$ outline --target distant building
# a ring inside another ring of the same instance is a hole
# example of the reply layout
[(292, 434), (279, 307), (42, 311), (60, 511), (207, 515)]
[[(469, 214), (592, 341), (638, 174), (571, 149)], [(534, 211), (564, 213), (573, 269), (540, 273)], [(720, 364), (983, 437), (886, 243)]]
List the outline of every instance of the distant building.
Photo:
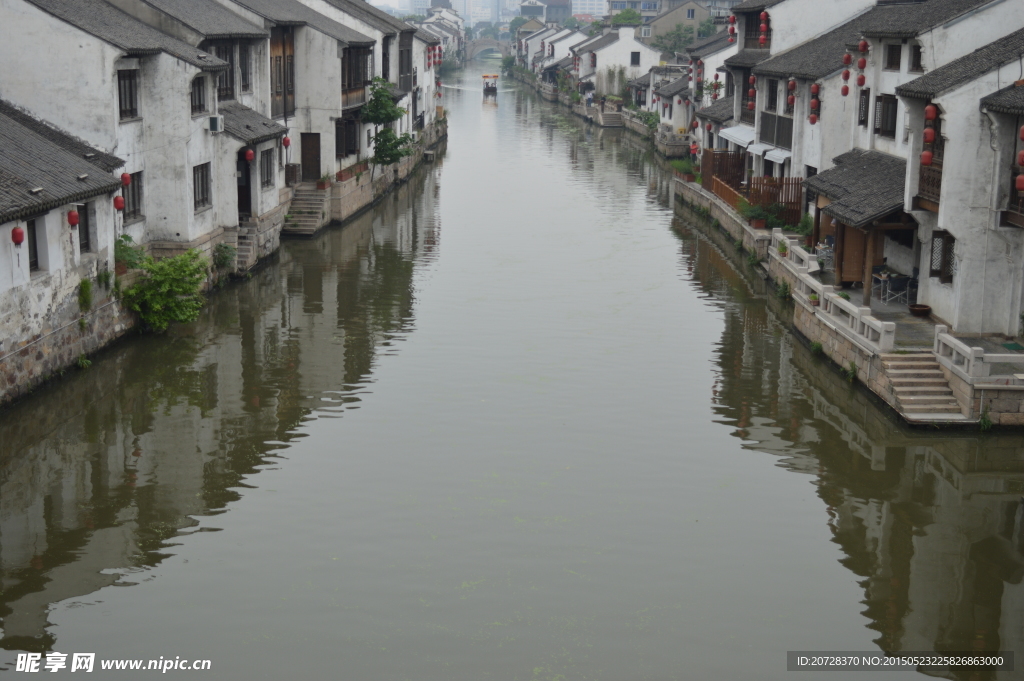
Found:
[(678, 26), (691, 27), (695, 39), (700, 24), (711, 16), (709, 10), (695, 0), (690, 0), (651, 19), (641, 30), (641, 36), (646, 40), (652, 40), (658, 36), (672, 32)]
[(520, 4), (520, 16), (528, 18), (534, 18), (544, 23), (547, 6), (538, 0), (526, 0)]
[(560, 24), (572, 16), (572, 0), (541, 0), (547, 7), (545, 17), (547, 22)]

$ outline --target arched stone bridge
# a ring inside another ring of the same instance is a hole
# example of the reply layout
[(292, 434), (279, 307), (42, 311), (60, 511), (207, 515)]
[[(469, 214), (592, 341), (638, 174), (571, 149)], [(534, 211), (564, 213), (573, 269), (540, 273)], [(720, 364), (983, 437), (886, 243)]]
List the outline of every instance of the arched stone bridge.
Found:
[(467, 44), (466, 55), (466, 59), (473, 59), (486, 52), (493, 51), (498, 51), (503, 57), (510, 55), (510, 46), (508, 42), (502, 42), (489, 37), (471, 41)]

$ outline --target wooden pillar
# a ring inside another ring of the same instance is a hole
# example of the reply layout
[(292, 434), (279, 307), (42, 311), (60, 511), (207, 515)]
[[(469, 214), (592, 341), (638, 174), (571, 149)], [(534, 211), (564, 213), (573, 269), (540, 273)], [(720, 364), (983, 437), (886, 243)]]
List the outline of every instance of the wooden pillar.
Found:
[(872, 284), (872, 275), (876, 237), (876, 231), (873, 227), (869, 226), (867, 235), (866, 244), (864, 251), (864, 260), (863, 269), (864, 273), (863, 286), (863, 306), (870, 307)]
[(842, 272), (844, 251), (845, 225), (837, 220), (835, 232), (834, 259), (835, 287), (842, 289), (843, 285)]
[(821, 210), (816, 204), (815, 207), (811, 246), (814, 247), (820, 242), (820, 232)]

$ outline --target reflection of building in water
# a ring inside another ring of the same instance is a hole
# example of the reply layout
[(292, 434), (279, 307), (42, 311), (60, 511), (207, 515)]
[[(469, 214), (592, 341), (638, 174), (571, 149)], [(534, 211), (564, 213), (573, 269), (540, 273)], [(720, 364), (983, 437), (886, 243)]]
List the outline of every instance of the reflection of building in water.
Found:
[[(843, 565), (863, 579), (868, 626), (880, 632), (876, 643), (884, 650), (1019, 650), (1024, 648), (1024, 437), (1005, 435), (988, 436), (908, 430), (897, 424), (866, 392), (846, 383), (835, 371), (793, 338), (786, 322), (768, 309), (774, 304), (752, 300), (752, 290), (724, 256), (729, 247), (684, 229), (681, 234), (683, 259), (689, 279), (725, 311), (725, 329), (718, 350), (718, 374), (713, 397), (717, 411), (752, 448), (779, 455), (785, 468), (816, 476), (834, 539), (846, 555)], [(996, 678), (964, 675), (951, 678)]]
[(201, 320), (174, 336), (141, 338), (96, 361), (94, 367), (9, 409), (0, 422), (0, 613), (0, 648), (47, 651), (56, 643), (47, 631), (47, 611), (52, 603), (86, 596), (120, 579), (115, 572), (157, 564), (176, 533), (197, 523), (190, 516), (211, 514), (239, 496), (235, 489), (271, 455), (292, 439), (301, 421), (313, 412), (338, 412), (360, 397), (380, 349), (411, 328), (414, 267), (433, 259), (440, 238), (435, 218), (435, 171), (418, 174), (374, 209), (343, 228), (324, 231), (317, 239), (292, 243), (282, 250), (280, 264), (258, 271), (251, 281), (224, 290), (212, 299)]

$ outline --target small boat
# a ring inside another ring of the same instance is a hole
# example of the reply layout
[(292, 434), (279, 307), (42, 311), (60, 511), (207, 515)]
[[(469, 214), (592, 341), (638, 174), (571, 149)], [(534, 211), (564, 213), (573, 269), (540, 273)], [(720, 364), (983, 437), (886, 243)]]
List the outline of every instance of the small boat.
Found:
[(491, 75), (483, 75), (483, 90), (484, 94), (497, 94), (498, 89), (497, 86), (499, 75), (495, 74)]

